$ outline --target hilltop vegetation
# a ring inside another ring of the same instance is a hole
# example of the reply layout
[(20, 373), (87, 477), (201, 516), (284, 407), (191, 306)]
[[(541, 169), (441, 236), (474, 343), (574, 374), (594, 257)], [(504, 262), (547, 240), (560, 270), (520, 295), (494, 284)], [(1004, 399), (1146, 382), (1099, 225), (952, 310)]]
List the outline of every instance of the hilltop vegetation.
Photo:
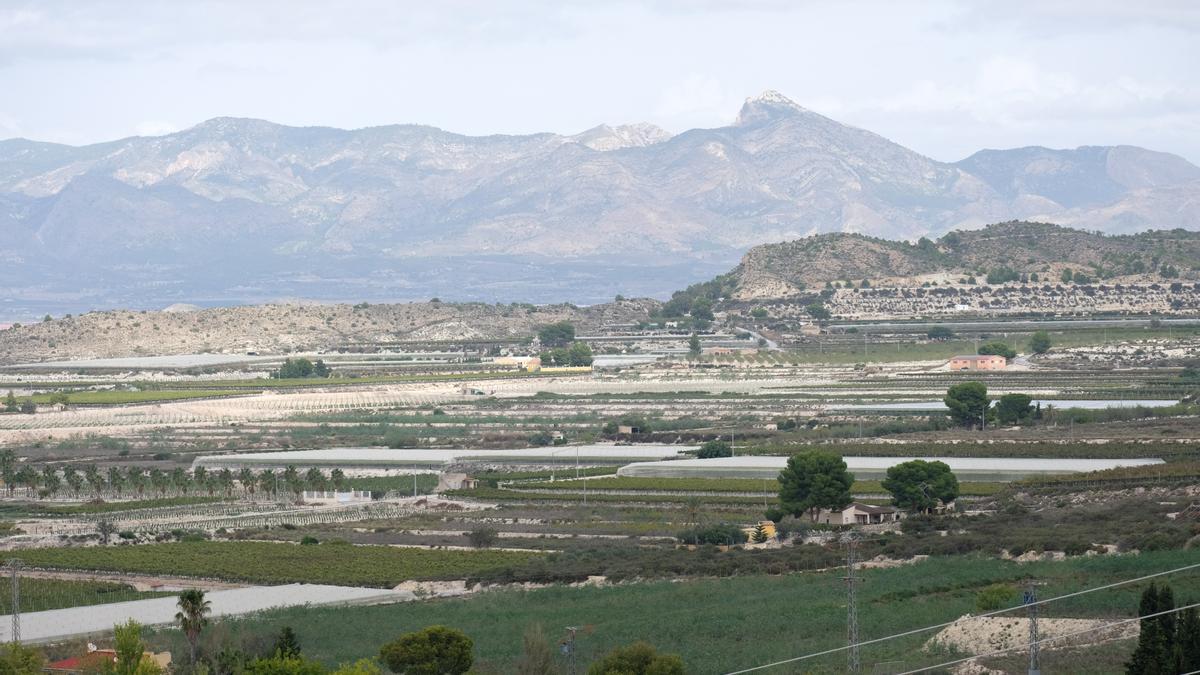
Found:
[(906, 280), (906, 285), (921, 285), (920, 277), (940, 276), (970, 278), (994, 284), (1022, 280), (1058, 282), (1068, 276), (1091, 280), (1126, 278), (1165, 280), (1194, 277), (1200, 266), (1200, 233), (1176, 229), (1112, 236), (1043, 223), (1015, 221), (991, 225), (980, 230), (953, 231), (936, 240), (921, 238), (915, 243), (888, 240), (847, 233), (825, 234), (788, 242), (758, 246), (749, 251), (731, 275), (736, 281), (735, 298), (786, 297), (806, 290), (819, 290), (827, 284), (860, 284), (865, 279), (877, 286), (880, 280)]

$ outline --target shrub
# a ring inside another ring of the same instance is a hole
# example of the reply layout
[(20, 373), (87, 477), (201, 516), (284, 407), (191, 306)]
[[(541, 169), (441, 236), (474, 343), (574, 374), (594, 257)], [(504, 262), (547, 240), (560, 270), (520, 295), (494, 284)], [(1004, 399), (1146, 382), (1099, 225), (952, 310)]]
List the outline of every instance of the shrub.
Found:
[(468, 671), (473, 663), (473, 641), (461, 631), (444, 626), (434, 625), (415, 632), (404, 634), (381, 648), (380, 658), (392, 672), (407, 675), (459, 675)]
[(682, 658), (675, 654), (661, 654), (651, 645), (640, 640), (628, 646), (615, 648), (588, 669), (588, 675), (683, 675), (685, 671)]
[(697, 452), (697, 457), (701, 459), (728, 457), (732, 456), (732, 448), (729, 443), (722, 440), (712, 440), (701, 445)]
[(676, 535), (677, 540), (685, 544), (697, 545), (702, 544), (725, 545), (733, 545), (745, 543), (749, 537), (738, 525), (722, 523), (687, 529)]
[(319, 544), (319, 540), (315, 537), (311, 536), (304, 536), (300, 541), (300, 545), (315, 545)]
[(480, 526), (473, 529), (467, 533), (468, 540), (473, 547), (478, 548), (488, 548), (494, 545), (499, 538), (498, 533), (495, 529), (487, 526)]
[(994, 584), (984, 588), (977, 593), (976, 598), (976, 609), (980, 612), (989, 612), (1001, 609), (1009, 605), (1016, 591), (1013, 587), (1006, 584)]

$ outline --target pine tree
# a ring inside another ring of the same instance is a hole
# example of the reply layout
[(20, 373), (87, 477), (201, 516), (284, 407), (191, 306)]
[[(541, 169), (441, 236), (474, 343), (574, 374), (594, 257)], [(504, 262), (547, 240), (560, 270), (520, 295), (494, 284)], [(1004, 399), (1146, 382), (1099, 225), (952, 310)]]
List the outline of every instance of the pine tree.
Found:
[(290, 626), (284, 626), (277, 638), (274, 645), (274, 653), (278, 656), (285, 658), (294, 658), (300, 655), (301, 649), (296, 634)]

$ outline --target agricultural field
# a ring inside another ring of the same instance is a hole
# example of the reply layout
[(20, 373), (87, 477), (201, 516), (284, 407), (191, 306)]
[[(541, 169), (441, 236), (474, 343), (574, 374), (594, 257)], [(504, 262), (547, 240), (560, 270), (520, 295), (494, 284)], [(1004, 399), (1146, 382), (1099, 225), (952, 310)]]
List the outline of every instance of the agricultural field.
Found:
[(456, 579), (527, 561), (536, 554), (504, 551), (443, 551), (381, 547), (361, 547), (333, 542), (319, 545), (299, 545), (259, 542), (182, 542), (150, 545), (91, 548), (52, 548), (23, 550), (20, 556), (27, 566), (60, 569), (203, 577), (271, 584), (304, 583), (389, 587), (408, 580)]
[[(562, 637), (561, 626), (585, 625), (589, 628), (577, 638), (583, 664), (615, 646), (650, 637), (658, 648), (684, 655), (689, 673), (721, 673), (839, 647), (845, 643), (845, 591), (841, 569), (826, 572), (772, 576), (756, 576), (587, 588), (558, 587), (528, 591), (512, 590), (488, 592), (471, 599), (345, 609), (280, 610), (231, 623), (230, 632), (246, 637), (276, 634), (285, 624), (295, 630), (307, 655), (330, 665), (354, 660), (398, 634), (436, 623), (461, 629), (474, 640), (481, 665), (494, 672), (510, 672), (521, 651), (521, 636), (528, 626), (540, 623), (555, 641)], [(1067, 562), (1018, 564), (979, 557), (939, 558), (892, 569), (865, 569), (859, 599), (860, 632), (864, 640), (955, 620), (976, 610), (978, 595), (985, 588), (1000, 584), (1011, 588), (1006, 607), (1019, 606), (1019, 590), (1030, 578), (1040, 580), (1039, 597), (1047, 598), (1196, 562), (1186, 551), (1129, 556), (1078, 558)], [(1046, 605), (1041, 616), (1116, 619), (1133, 616), (1142, 586), (1131, 585)], [(864, 666), (893, 661), (912, 669), (959, 658), (945, 651), (924, 652), (921, 647), (936, 631), (928, 632), (861, 648)], [(1050, 672), (1074, 672), (1082, 662), (1089, 672), (1117, 672), (1133, 645), (1128, 640), (1108, 650), (1049, 649), (1043, 652), (1043, 667)], [(844, 673), (846, 655), (838, 653), (804, 663), (804, 672)], [(1168, 577), (1179, 598), (1200, 596), (1200, 579), (1194, 572)], [(179, 646), (177, 631), (155, 636), (155, 644)], [(905, 612), (892, 611), (896, 603), (904, 603)]]
[[(175, 595), (169, 592), (155, 591), (139, 591), (127, 584), (104, 581), (58, 579), (21, 575), (19, 584), (21, 601), (21, 611), (30, 612), (122, 602)], [(10, 592), (0, 596), (0, 614), (11, 614), (13, 605)]]
[[(935, 342), (907, 330), (881, 334), (863, 326), (858, 333), (825, 334), (823, 343), (781, 337), (782, 349), (724, 356), (671, 354), (656, 363), (579, 373), (518, 374), (406, 364), (402, 372), (362, 355), (355, 376), (272, 380), (235, 373), (104, 374), (38, 373), (13, 388), (43, 404), (34, 414), (0, 413), (0, 469), (6, 468), (0, 539), (25, 566), (72, 574), (269, 585), (297, 582), (388, 588), (407, 582), (480, 583), (486, 591), (455, 600), (429, 600), (397, 606), (277, 611), (246, 619), (220, 619), (206, 638), (215, 654), (241, 637), (261, 641), (285, 624), (295, 627), (307, 654), (330, 664), (372, 654), (394, 633), (442, 621), (472, 635), (481, 672), (511, 672), (527, 624), (594, 626), (579, 638), (584, 661), (639, 637), (684, 656), (690, 673), (718, 672), (844, 643), (844, 526), (812, 524), (805, 514), (779, 515), (779, 480), (764, 478), (670, 478), (616, 475), (646, 443), (662, 444), (653, 460), (720, 440), (740, 458), (821, 451), (848, 458), (1163, 459), (1162, 465), (1007, 481), (961, 477), (954, 507), (863, 530), (857, 549), (866, 579), (859, 601), (865, 637), (972, 613), (982, 589), (1002, 585), (1016, 593), (1027, 578), (1047, 581), (1045, 592), (1074, 590), (1186, 559), (1200, 540), (1196, 485), (1200, 477), (1199, 385), (1171, 344), (1191, 346), (1195, 329), (1083, 329), (1054, 332), (1051, 354), (1025, 357), (1008, 372), (962, 373), (941, 369), (943, 355), (973, 350), (975, 333)], [(936, 408), (951, 386), (980, 381), (992, 400), (1009, 393), (1027, 393), (1043, 403), (1040, 414), (1011, 425), (963, 426)], [(31, 580), (28, 610), (148, 597), (117, 582), (94, 580)], [(1136, 589), (1057, 606), (1060, 618), (1127, 618), (1136, 608)], [(1087, 664), (1089, 672), (1113, 672), (1132, 645), (1118, 641), (1082, 650), (1051, 650), (1045, 663)], [(864, 661), (932, 665), (953, 656), (944, 650), (921, 651), (926, 635), (864, 650)], [(475, 486), (434, 494), (440, 476), (384, 465), (404, 456), (432, 458), (437, 471), (468, 476)], [(891, 505), (893, 497), (869, 473), (851, 483), (850, 497), (868, 505)], [(1004, 339), (1023, 350), (1029, 333), (996, 331), (982, 339)], [(811, 663), (811, 672), (842, 672), (841, 655)], [(161, 630), (151, 640), (179, 650), (178, 631)], [(777, 520), (775, 538), (756, 538), (767, 515)], [(1011, 670), (1021, 660), (1015, 655), (984, 662)], [(359, 490), (361, 502), (338, 501), (333, 491)], [(795, 628), (796, 606), (804, 607), (804, 629)], [(1151, 399), (1168, 405), (1112, 407)], [(1197, 589), (1195, 580), (1182, 580), (1179, 592)], [(65, 410), (48, 401), (66, 392)]]

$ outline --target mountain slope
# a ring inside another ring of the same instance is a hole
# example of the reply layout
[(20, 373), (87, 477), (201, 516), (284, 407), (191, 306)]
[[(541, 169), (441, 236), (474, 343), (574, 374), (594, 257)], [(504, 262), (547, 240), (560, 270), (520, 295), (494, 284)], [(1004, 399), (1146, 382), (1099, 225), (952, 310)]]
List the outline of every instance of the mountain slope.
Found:
[[(439, 295), (474, 300), (597, 301), (617, 294), (661, 294), (729, 267), (749, 246), (830, 232), (856, 232), (875, 237), (909, 239), (1011, 219), (1036, 219), (1113, 232), (1172, 227), (1200, 228), (1200, 169), (1176, 156), (1131, 147), (984, 151), (956, 163), (941, 163), (873, 134), (808, 111), (776, 92), (746, 100), (734, 124), (671, 135), (651, 125), (600, 126), (577, 134), (468, 137), (417, 124), (351, 130), (286, 127), (259, 120), (218, 118), (169, 136), (126, 139), (79, 148), (20, 140), (0, 141), (0, 224), (8, 235), (0, 248), (0, 281), (35, 311), (136, 303), (155, 307), (178, 301), (219, 304), (301, 296), (331, 299), (413, 299)], [(505, 269), (507, 280), (481, 275)]]

